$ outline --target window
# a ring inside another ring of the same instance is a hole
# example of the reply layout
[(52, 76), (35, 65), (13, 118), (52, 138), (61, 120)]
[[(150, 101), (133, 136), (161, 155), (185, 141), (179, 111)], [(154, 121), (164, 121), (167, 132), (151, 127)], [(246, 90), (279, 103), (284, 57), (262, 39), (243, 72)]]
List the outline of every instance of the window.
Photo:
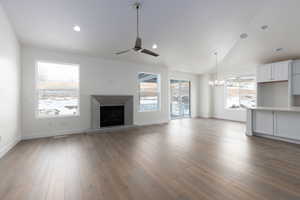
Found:
[(79, 115), (79, 65), (61, 64), (42, 62), (37, 62), (37, 94), (38, 100), (37, 117), (50, 117), (71, 116), (75, 116)]
[(226, 92), (226, 108), (233, 109), (248, 108), (257, 106), (256, 105), (256, 82), (254, 77), (239, 77), (235, 78), (227, 79), (226, 84), (226, 89), (225, 94)]
[(226, 108), (232, 108), (232, 109), (236, 108), (240, 108), (239, 97), (239, 79), (237, 78), (233, 78), (226, 81), (226, 97), (227, 95), (226, 102)]
[(139, 86), (139, 110), (140, 112), (149, 111), (154, 111), (159, 110), (160, 92), (160, 79), (159, 75), (155, 74), (144, 73), (140, 73), (138, 74)]

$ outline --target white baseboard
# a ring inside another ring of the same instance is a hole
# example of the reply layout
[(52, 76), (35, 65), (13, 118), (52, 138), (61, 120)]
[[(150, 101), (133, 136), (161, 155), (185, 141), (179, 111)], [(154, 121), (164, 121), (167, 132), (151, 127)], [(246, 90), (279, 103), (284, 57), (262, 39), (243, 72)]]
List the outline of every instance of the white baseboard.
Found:
[(208, 119), (212, 118), (212, 116), (208, 114), (199, 114), (199, 115), (195, 117), (199, 118), (203, 118)]
[(290, 143), (299, 144), (300, 144), (300, 140), (296, 140), (292, 139), (284, 138), (276, 136), (266, 135), (267, 134), (254, 133), (253, 135), (255, 136), (262, 137), (270, 139), (277, 140)]
[(138, 123), (137, 126), (147, 126), (158, 125), (167, 124), (170, 122), (168, 121), (162, 121), (160, 122), (145, 123)]
[(251, 131), (247, 131), (244, 133), (248, 136), (253, 136), (253, 132)]
[[(22, 136), (22, 140), (36, 139), (41, 138), (45, 138), (57, 136), (67, 135), (85, 133), (100, 132), (104, 130), (105, 129), (78, 129), (76, 130), (65, 130), (49, 132), (42, 132), (38, 133), (28, 134)], [(149, 124), (140, 124), (127, 127), (128, 128), (136, 127), (139, 126), (147, 126), (163, 124), (167, 124), (169, 122), (167, 121), (168, 122), (164, 122)], [(115, 130), (119, 130), (117, 127)], [(111, 128), (112, 130), (114, 129), (112, 128)]]
[(7, 153), (17, 144), (22, 140), (20, 139), (22, 138), (18, 137), (16, 138), (12, 141), (0, 148), (0, 159)]
[(246, 121), (242, 120), (231, 119), (219, 117), (211, 117), (211, 119), (221, 120), (228, 121), (237, 122), (242, 123), (246, 123)]
[(25, 135), (22, 136), (22, 140), (36, 139), (41, 138), (45, 138), (57, 136), (67, 135), (76, 134), (85, 133), (90, 129), (77, 129), (73, 130), (60, 130), (52, 132), (44, 132), (36, 133)]
[(134, 128), (139, 126), (135, 125), (125, 125), (123, 126), (118, 126), (108, 127), (100, 128), (92, 129), (92, 128), (87, 130), (86, 132), (89, 133), (101, 133), (110, 132), (123, 130), (128, 129)]

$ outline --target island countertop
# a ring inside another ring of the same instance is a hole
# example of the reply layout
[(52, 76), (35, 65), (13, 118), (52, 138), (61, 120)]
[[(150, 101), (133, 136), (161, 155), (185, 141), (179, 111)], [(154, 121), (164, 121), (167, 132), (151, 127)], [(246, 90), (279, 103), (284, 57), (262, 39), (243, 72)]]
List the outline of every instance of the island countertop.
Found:
[(252, 108), (248, 108), (251, 110), (259, 110), (272, 111), (287, 112), (300, 112), (300, 107), (256, 107)]

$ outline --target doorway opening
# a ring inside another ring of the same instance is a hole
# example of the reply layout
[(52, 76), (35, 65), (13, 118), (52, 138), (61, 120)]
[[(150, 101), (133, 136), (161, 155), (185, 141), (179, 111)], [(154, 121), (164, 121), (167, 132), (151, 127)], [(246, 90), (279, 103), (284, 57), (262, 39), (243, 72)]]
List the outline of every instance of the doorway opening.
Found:
[(170, 80), (170, 92), (171, 98), (170, 107), (171, 119), (176, 119), (187, 118), (191, 117), (190, 104), (190, 88), (191, 86), (190, 81), (182, 80)]

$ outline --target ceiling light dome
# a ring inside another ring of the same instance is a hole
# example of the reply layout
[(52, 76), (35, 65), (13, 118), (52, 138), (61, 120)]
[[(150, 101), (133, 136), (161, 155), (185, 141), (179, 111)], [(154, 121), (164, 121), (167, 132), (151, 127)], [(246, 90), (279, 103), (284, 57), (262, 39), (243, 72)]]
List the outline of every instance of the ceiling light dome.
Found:
[(80, 32), (81, 30), (80, 26), (76, 25), (74, 27), (73, 25), (73, 30), (76, 32)]

